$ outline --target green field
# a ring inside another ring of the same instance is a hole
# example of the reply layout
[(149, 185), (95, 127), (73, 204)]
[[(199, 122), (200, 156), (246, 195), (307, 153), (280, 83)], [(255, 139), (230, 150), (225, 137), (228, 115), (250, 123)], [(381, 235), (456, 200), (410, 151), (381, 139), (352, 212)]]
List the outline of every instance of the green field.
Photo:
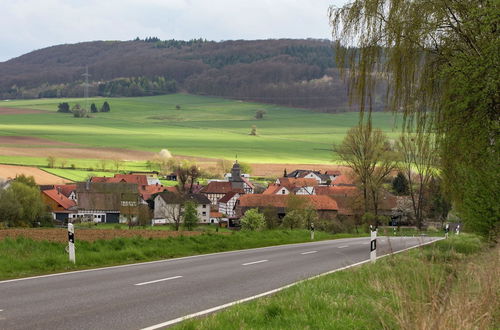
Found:
[[(31, 114), (1, 115), (0, 135), (15, 136), (30, 136), (77, 144), (89, 147), (108, 147), (157, 152), (164, 148), (168, 149), (175, 155), (200, 156), (204, 157), (234, 159), (236, 154), (241, 161), (257, 163), (330, 163), (336, 159), (331, 151), (332, 144), (340, 142), (349, 128), (357, 124), (359, 117), (358, 113), (327, 114), (278, 106), (183, 94), (175, 94), (153, 97), (123, 98), (107, 99), (111, 106), (111, 112), (92, 114), (93, 118), (75, 118), (70, 114), (57, 113), (57, 103), (65, 101), (72, 106), (76, 103), (85, 104), (83, 99), (43, 99), (1, 102), (0, 106), (47, 110), (47, 113)], [(398, 133), (395, 124), (401, 124), (401, 120), (388, 113), (375, 113), (373, 117), (375, 126), (380, 128), (394, 138)], [(33, 165), (46, 165), (45, 159), (38, 157), (19, 157), (1, 156), (0, 162)], [(257, 109), (263, 109), (267, 112), (262, 120), (253, 119)], [(249, 136), (251, 125), (256, 125), (258, 136)], [(94, 101), (99, 108), (105, 99), (89, 99), (89, 104)], [(97, 161), (87, 160), (81, 167), (92, 167)], [(77, 168), (81, 162), (77, 160), (71, 160), (67, 163), (77, 162)], [(181, 109), (177, 110), (175, 105), (180, 105)]]

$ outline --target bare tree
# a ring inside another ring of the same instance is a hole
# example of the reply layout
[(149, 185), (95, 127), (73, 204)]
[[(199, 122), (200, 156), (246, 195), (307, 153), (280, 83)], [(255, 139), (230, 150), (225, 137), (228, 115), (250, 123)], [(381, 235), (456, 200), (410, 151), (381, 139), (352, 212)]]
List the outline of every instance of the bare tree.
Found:
[(369, 211), (369, 194), (371, 193), (373, 208), (376, 214), (378, 210), (378, 193), (383, 181), (396, 165), (396, 160), (394, 154), (388, 146), (388, 142), (384, 133), (379, 129), (372, 128), (371, 124), (361, 124), (350, 129), (341, 144), (334, 146), (334, 150), (345, 164), (350, 167), (361, 187), (363, 194), (363, 199), (365, 212)]
[(423, 224), (424, 195), (425, 189), (431, 179), (436, 173), (436, 168), (438, 164), (438, 153), (435, 146), (435, 139), (430, 133), (420, 132), (415, 134), (410, 133), (406, 133), (400, 136), (399, 143), (399, 147), (402, 160), (400, 164), (401, 170), (408, 181), (409, 187), (409, 192), (412, 203), (415, 221), (419, 230)]

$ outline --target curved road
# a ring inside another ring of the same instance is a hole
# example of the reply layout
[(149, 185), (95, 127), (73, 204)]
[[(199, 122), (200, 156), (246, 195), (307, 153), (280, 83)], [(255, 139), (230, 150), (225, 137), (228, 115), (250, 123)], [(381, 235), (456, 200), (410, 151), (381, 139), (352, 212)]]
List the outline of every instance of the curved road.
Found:
[[(50, 275), (30, 278), (0, 281), (0, 329), (141, 329), (147, 327), (156, 328), (178, 318), (267, 292), (313, 276), (369, 260), (370, 238), (351, 238), (244, 250), (157, 261), (153, 262)], [(377, 251), (379, 256), (432, 242), (439, 238), (378, 237)]]

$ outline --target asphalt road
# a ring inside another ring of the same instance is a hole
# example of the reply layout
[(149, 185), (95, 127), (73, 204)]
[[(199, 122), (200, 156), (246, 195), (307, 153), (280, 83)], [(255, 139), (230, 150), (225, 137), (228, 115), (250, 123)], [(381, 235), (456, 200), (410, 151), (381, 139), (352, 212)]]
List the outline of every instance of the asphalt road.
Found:
[[(259, 294), (320, 274), (369, 259), (369, 238), (352, 238), (245, 250), (158, 261), (154, 262), (106, 268), (16, 280), (0, 281), (0, 329), (140, 329)], [(378, 238), (377, 245), (378, 256), (436, 240), (433, 238)]]

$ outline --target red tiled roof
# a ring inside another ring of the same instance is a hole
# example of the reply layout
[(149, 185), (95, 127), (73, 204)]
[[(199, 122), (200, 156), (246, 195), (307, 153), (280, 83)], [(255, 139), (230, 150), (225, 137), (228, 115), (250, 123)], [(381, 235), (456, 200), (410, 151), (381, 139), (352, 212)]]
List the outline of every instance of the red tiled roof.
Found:
[(335, 178), (332, 183), (334, 186), (337, 185), (354, 185), (354, 179), (349, 176), (350, 175), (341, 175)]
[(72, 192), (76, 190), (76, 184), (66, 184), (62, 185), (54, 185), (54, 189), (59, 189), (61, 193), (67, 197), (69, 197)]
[(224, 215), (220, 212), (211, 211), (210, 213), (210, 217), (213, 218), (222, 218), (223, 216)]
[(72, 200), (71, 200), (61, 193), (60, 193), (55, 189), (51, 189), (49, 190), (45, 190), (41, 192), (57, 203), (66, 210), (67, 210), (71, 207), (76, 205), (76, 203)]
[(310, 178), (298, 178), (282, 177), (284, 178), (279, 178), (280, 184), (285, 187), (290, 188), (293, 190), (293, 188), (298, 187), (313, 187), (318, 185), (318, 181), (316, 179)]
[(352, 196), (358, 193), (359, 191), (357, 187), (355, 186), (319, 186), (315, 188), (315, 191), (317, 195), (325, 195), (344, 196)]
[(200, 190), (200, 193), (211, 194), (225, 194), (233, 190), (232, 186), (230, 182), (212, 181), (206, 186)]
[(219, 200), (219, 203), (226, 203), (237, 194), (239, 193), (235, 191), (230, 191), (232, 192), (229, 192)]
[(123, 182), (132, 183), (136, 183), (139, 185), (148, 185), (147, 176), (145, 175), (124, 174), (123, 174), (115, 174), (114, 179), (118, 179), (118, 182), (123, 181)]
[(165, 190), (173, 192), (176, 192), (177, 189), (174, 187), (168, 187), (158, 184), (157, 186), (156, 184), (154, 185), (139, 186), (139, 193), (144, 200), (146, 200), (150, 198), (153, 194), (159, 193), (165, 191)]
[[(239, 202), (240, 201), (239, 205), (242, 207), (264, 207), (269, 206), (273, 207), (286, 208), (289, 196), (285, 195), (273, 195), (251, 194), (240, 196)], [(319, 210), (338, 210), (338, 207), (336, 201), (328, 196), (324, 195), (319, 196), (317, 195), (295, 195), (299, 198), (306, 199), (314, 209)]]
[(278, 184), (274, 183), (275, 184), (270, 184), (262, 194), (267, 195), (271, 195), (275, 194), (280, 190), (286, 187), (283, 187)]

